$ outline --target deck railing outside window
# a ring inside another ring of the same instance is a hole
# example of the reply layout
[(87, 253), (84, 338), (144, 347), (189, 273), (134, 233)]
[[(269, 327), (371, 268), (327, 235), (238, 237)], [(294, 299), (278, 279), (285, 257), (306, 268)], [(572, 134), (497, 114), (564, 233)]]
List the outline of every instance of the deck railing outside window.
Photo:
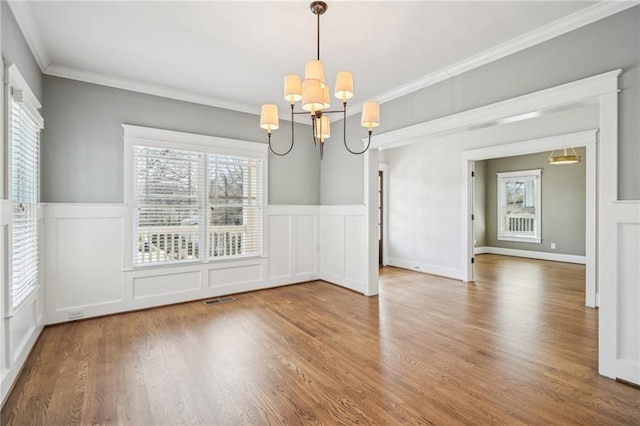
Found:
[[(197, 225), (184, 225), (180, 226), (156, 226), (138, 227), (138, 246), (137, 263), (147, 263), (189, 259), (198, 259), (200, 247), (198, 233), (199, 229)], [(209, 247), (209, 257), (221, 257), (243, 255), (245, 250), (247, 226), (217, 226), (210, 227), (207, 239)]]

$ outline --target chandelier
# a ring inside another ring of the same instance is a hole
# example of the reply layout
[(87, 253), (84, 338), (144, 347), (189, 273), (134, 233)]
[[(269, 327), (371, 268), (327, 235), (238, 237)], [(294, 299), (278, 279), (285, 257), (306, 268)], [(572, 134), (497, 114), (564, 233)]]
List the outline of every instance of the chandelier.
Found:
[[(329, 114), (343, 114), (343, 139), (345, 147), (350, 153), (358, 155), (367, 151), (371, 141), (372, 129), (380, 125), (380, 108), (378, 102), (370, 101), (364, 103), (362, 112), (361, 125), (368, 128), (368, 142), (363, 151), (355, 151), (349, 148), (346, 138), (347, 101), (353, 96), (353, 74), (349, 71), (341, 71), (337, 74), (334, 89), (334, 96), (342, 102), (342, 110), (330, 110), (330, 89), (325, 80), (324, 66), (320, 59), (320, 16), (326, 12), (327, 4), (322, 1), (313, 1), (310, 5), (310, 9), (317, 17), (317, 58), (306, 63), (304, 81), (296, 74), (291, 74), (284, 77), (284, 99), (290, 102), (291, 116), (291, 145), (285, 152), (276, 152), (271, 145), (271, 132), (279, 128), (279, 117), (277, 104), (264, 104), (261, 109), (260, 128), (267, 130), (269, 147), (274, 154), (280, 156), (286, 155), (292, 150), (294, 143), (294, 116), (298, 114), (308, 114), (311, 118), (313, 146), (319, 146), (321, 160), (323, 156), (325, 142), (331, 135), (331, 126)], [(296, 111), (295, 106), (296, 101), (301, 101), (302, 111)]]
[(561, 165), (562, 164), (573, 164), (577, 163), (581, 161), (581, 156), (577, 154), (574, 148), (570, 148), (573, 154), (568, 153), (566, 147), (563, 151), (562, 155), (554, 155), (555, 151), (551, 152), (547, 160), (549, 164)]

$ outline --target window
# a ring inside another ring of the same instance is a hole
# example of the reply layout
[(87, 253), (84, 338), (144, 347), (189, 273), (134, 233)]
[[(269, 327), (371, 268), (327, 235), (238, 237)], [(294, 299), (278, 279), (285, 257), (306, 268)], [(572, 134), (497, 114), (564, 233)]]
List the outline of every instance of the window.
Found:
[[(147, 264), (178, 263), (185, 261), (213, 260), (262, 255), (262, 239), (264, 176), (263, 163), (267, 153), (261, 145), (233, 140), (236, 146), (245, 144), (260, 145), (257, 151), (237, 149), (225, 149), (227, 140), (202, 136), (209, 144), (202, 147), (187, 143), (173, 143), (146, 141), (142, 144), (132, 140), (132, 201), (134, 209), (133, 226), (133, 264), (138, 266)], [(178, 138), (183, 134), (187, 138), (197, 136), (153, 129), (146, 130), (160, 132), (154, 135)], [(125, 141), (128, 132), (145, 131), (145, 127), (125, 126)], [(222, 149), (216, 149), (216, 142), (222, 145)]]
[(10, 189), (9, 194), (12, 206), (11, 227), (11, 250), (10, 289), (12, 308), (16, 308), (37, 288), (39, 264), (39, 240), (38, 217), (39, 187), (40, 174), (39, 168), (40, 132), (43, 126), (43, 121), (38, 111), (40, 105), (13, 64), (6, 69), (9, 76), (8, 105), (8, 158)]
[(498, 215), (498, 240), (538, 243), (541, 243), (540, 202), (540, 183), (541, 169), (502, 173), (497, 173), (498, 191), (498, 204), (497, 209)]

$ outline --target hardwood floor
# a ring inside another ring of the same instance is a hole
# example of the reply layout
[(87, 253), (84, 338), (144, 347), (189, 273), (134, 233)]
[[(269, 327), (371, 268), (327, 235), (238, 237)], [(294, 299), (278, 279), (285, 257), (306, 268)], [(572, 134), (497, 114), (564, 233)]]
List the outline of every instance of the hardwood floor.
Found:
[(382, 268), (380, 296), (368, 298), (321, 281), (238, 295), (235, 302), (211, 306), (196, 302), (46, 327), (1, 413), (1, 425), (63, 425), (90, 424), (155, 425), (369, 424), (382, 425), (430, 424), (582, 424), (640, 424), (640, 390), (597, 375), (597, 311), (584, 307), (584, 266), (488, 255), (477, 256), (475, 285), (395, 268)]

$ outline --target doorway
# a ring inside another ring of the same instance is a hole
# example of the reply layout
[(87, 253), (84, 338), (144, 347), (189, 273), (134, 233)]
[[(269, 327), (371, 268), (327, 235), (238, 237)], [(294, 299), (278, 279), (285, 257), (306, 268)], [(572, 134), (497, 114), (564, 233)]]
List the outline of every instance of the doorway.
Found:
[[(624, 210), (621, 203), (616, 204), (617, 196), (618, 80), (621, 70), (617, 69), (609, 72), (459, 113), (409, 126), (378, 135), (372, 142), (371, 148), (387, 149), (418, 143), (428, 142), (432, 139), (466, 132), (470, 130), (522, 120), (553, 112), (559, 108), (576, 107), (595, 101), (599, 110), (597, 139), (598, 179), (589, 179), (587, 191), (594, 199), (597, 190), (598, 199), (590, 200), (597, 208), (588, 210), (587, 258), (594, 261), (588, 261), (587, 282), (595, 288), (596, 279), (590, 279), (597, 274), (597, 281), (604, 284), (599, 288), (599, 373), (605, 376), (615, 378), (620, 363), (617, 359), (619, 315), (619, 273), (615, 256), (619, 251), (618, 214), (622, 215)], [(451, 238), (448, 234), (441, 238), (453, 249), (457, 246), (458, 266), (456, 277), (464, 281), (469, 281), (473, 253), (470, 212), (470, 181), (471, 162), (476, 159), (470, 157), (464, 146), (452, 145), (447, 147), (448, 159), (462, 155), (459, 179), (450, 180), (460, 184), (461, 206), (457, 236)], [(596, 170), (596, 144), (568, 143), (564, 146), (586, 146), (590, 170)], [(503, 153), (506, 145), (487, 146), (486, 158), (508, 155)], [(538, 150), (563, 149), (562, 141), (555, 141), (556, 145), (538, 146)], [(378, 166), (377, 156), (371, 155), (364, 165), (370, 169)], [(374, 187), (377, 176), (369, 172), (368, 180)], [(376, 242), (370, 237), (370, 246), (374, 249)], [(596, 240), (600, 248), (596, 258)], [(375, 291), (378, 283), (372, 282), (371, 286)], [(374, 209), (370, 209), (370, 217), (376, 214)], [(595, 139), (596, 132), (592, 131), (591, 139)], [(596, 292), (589, 290), (589, 298)], [(598, 216), (590, 213), (597, 210)], [(373, 228), (369, 236), (375, 235)]]
[(595, 194), (596, 182), (596, 150), (597, 130), (586, 131), (533, 140), (502, 145), (496, 147), (476, 149), (463, 152), (463, 167), (466, 171), (467, 193), (466, 202), (463, 208), (467, 213), (468, 235), (466, 236), (467, 254), (472, 261), (468, 264), (468, 281), (473, 281), (473, 267), (475, 251), (474, 236), (474, 191), (475, 161), (522, 155), (573, 147), (586, 147), (586, 181), (585, 244), (586, 273), (585, 286), (585, 305), (589, 307), (595, 307), (599, 305), (597, 296), (596, 275), (596, 211), (597, 207)]

